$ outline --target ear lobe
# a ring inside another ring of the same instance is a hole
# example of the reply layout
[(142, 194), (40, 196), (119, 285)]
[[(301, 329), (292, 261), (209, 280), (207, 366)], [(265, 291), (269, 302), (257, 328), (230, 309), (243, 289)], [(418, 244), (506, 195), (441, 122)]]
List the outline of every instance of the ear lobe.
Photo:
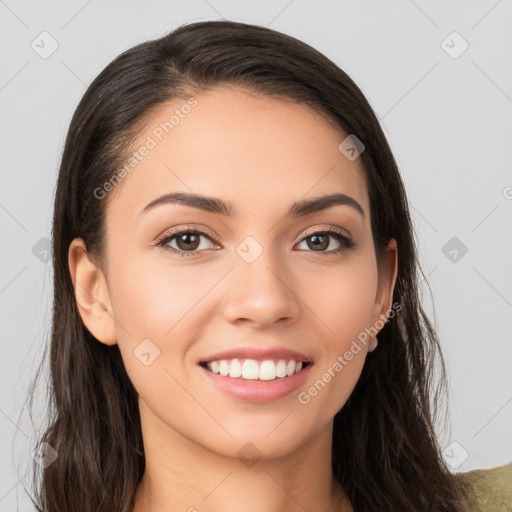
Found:
[(75, 238), (70, 245), (68, 253), (68, 263), (76, 301), (82, 320), (87, 328), (95, 338), (107, 345), (114, 345), (117, 341), (115, 329), (115, 324), (106, 281), (103, 272), (89, 259), (84, 240), (80, 238)]

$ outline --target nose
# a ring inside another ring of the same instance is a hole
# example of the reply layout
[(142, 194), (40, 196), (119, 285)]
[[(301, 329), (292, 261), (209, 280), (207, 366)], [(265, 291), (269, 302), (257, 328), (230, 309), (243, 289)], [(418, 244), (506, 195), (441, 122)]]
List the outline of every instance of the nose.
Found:
[(237, 256), (234, 267), (228, 275), (224, 285), (225, 287), (224, 316), (230, 323), (249, 323), (261, 329), (275, 323), (286, 324), (292, 323), (298, 319), (301, 309), (301, 302), (294, 289), (294, 279), (289, 269), (285, 269), (283, 262), (278, 262), (271, 250), (263, 250), (259, 257), (250, 263), (242, 258)]

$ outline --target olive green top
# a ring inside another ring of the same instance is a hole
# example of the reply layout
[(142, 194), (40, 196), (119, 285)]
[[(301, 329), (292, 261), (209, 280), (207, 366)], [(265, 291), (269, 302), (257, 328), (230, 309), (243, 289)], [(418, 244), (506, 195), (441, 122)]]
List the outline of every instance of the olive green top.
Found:
[(468, 494), (467, 512), (512, 512), (512, 462), (505, 465), (489, 469), (479, 469), (457, 474), (455, 475), (463, 485)]

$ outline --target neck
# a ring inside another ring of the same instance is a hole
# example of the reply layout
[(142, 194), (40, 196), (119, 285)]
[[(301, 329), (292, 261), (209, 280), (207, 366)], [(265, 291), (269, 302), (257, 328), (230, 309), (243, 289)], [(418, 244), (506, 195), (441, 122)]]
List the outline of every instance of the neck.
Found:
[[(145, 472), (136, 492), (133, 512), (204, 512), (221, 510), (225, 512), (271, 512), (315, 510), (323, 510), (327, 512), (353, 512), (351, 505), (338, 481), (333, 476), (331, 466), (332, 421), (306, 443), (292, 452), (276, 458), (266, 459), (263, 453), (259, 460), (247, 461), (222, 455), (196, 443), (163, 423), (141, 404), (141, 417), (146, 465)], [(151, 435), (144, 434), (151, 423)]]

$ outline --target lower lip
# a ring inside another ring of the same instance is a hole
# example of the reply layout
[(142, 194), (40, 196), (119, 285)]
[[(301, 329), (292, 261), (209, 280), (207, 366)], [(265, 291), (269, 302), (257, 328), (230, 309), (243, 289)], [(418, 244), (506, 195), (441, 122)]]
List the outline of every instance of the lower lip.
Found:
[(232, 378), (228, 376), (222, 376), (200, 366), (199, 367), (210, 381), (219, 389), (232, 397), (246, 402), (259, 403), (263, 403), (272, 402), (283, 398), (291, 393), (301, 386), (307, 378), (313, 364), (309, 363), (307, 366), (297, 373), (288, 377), (277, 377), (273, 380), (269, 381), (253, 380), (247, 380), (240, 378)]

